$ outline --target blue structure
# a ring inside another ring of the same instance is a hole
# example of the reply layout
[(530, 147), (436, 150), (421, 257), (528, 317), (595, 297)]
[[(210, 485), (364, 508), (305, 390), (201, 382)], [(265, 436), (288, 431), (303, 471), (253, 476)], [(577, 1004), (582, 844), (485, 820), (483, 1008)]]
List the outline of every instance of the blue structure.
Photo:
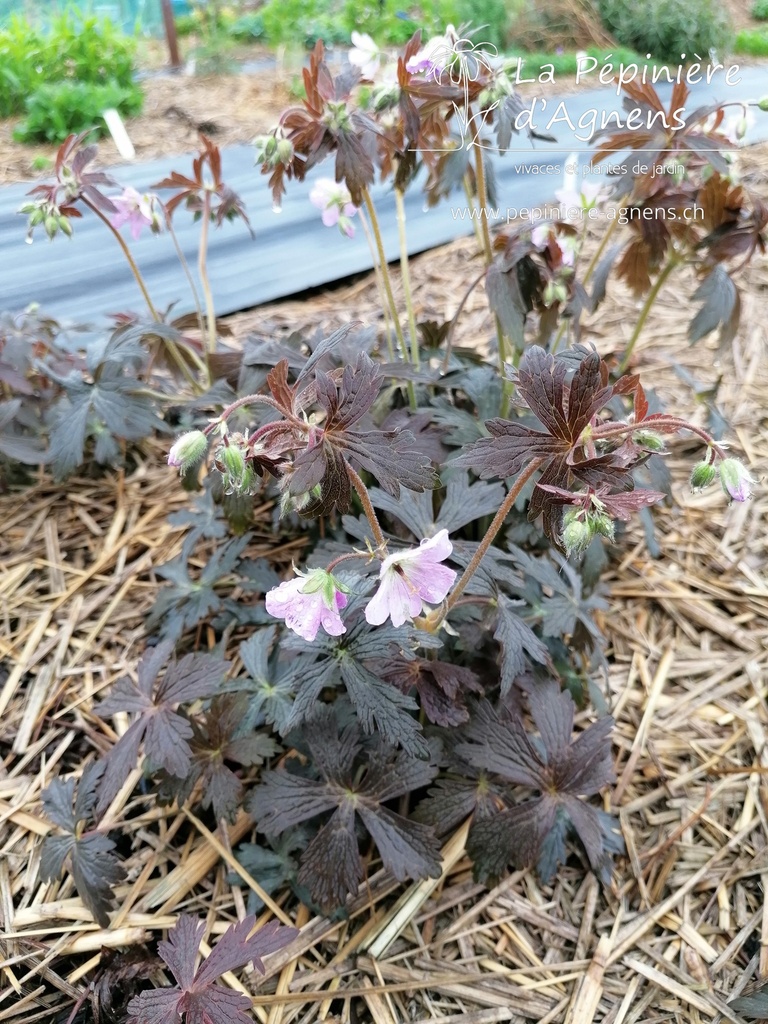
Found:
[[(107, 18), (128, 34), (155, 35), (162, 35), (163, 31), (161, 0), (0, 0), (0, 25), (13, 14), (19, 14), (31, 20), (44, 20), (47, 15), (67, 9), (76, 8), (88, 14), (96, 14)], [(172, 7), (175, 15), (187, 14), (191, 9), (191, 3), (187, 0), (172, 0)]]

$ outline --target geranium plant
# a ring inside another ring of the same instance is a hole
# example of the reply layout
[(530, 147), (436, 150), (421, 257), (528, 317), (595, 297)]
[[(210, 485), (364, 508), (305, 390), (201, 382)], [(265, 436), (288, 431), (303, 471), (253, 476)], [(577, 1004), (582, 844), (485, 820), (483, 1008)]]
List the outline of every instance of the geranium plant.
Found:
[[(283, 842), (300, 863), (289, 879), (303, 899), (330, 910), (361, 882), (373, 850), (398, 879), (440, 874), (440, 836), (470, 817), (467, 847), (480, 879), (496, 878), (509, 865), (535, 867), (548, 880), (570, 853), (569, 836), (603, 880), (622, 845), (618, 821), (590, 800), (612, 779), (610, 718), (573, 730), (599, 672), (604, 639), (593, 614), (605, 605), (598, 579), (604, 545), (620, 545), (622, 525), (667, 498), (659, 468), (675, 435), (696, 437), (703, 448), (690, 480), (694, 488), (721, 482), (725, 500), (747, 501), (753, 482), (746, 467), (703, 428), (660, 410), (629, 365), (649, 309), (672, 270), (686, 262), (700, 276), (691, 336), (735, 331), (739, 309), (733, 268), (763, 250), (768, 211), (734, 181), (720, 107), (700, 111), (681, 134), (619, 132), (600, 140), (599, 154), (638, 146), (683, 168), (654, 177), (626, 175), (601, 190), (564, 188), (563, 204), (589, 207), (617, 196), (628, 207), (682, 209), (702, 203), (705, 221), (611, 223), (585, 268), (584, 228), (563, 218), (491, 232), (487, 149), (508, 149), (520, 107), (504, 60), (483, 60), (452, 30), (424, 45), (417, 34), (394, 61), (360, 35), (349, 66), (334, 77), (318, 42), (304, 75), (306, 99), (256, 142), (257, 159), (278, 204), (286, 188), (321, 164), (329, 177), (309, 194), (325, 222), (349, 236), (356, 216), (371, 243), (385, 320), (380, 334), (354, 320), (327, 337), (247, 340), (238, 351), (226, 350), (205, 269), (209, 229), (246, 212), (225, 182), (220, 151), (205, 138), (190, 176), (173, 173), (154, 188), (175, 191), (170, 200), (124, 192), (110, 196), (111, 178), (89, 169), (95, 153), (72, 138), (61, 148), (54, 185), (37, 188), (25, 212), (53, 238), (88, 206), (128, 251), (120, 226), (166, 228), (185, 207), (201, 224), (199, 272), (205, 299), (195, 314), (172, 321), (155, 309), (137, 265), (129, 259), (152, 318), (123, 317), (108, 344), (85, 358), (80, 381), (55, 373), (53, 346), (34, 367), (14, 368), (26, 381), (41, 373), (57, 385), (49, 457), (62, 477), (83, 461), (86, 451), (116, 454), (104, 434), (130, 441), (155, 425), (148, 384), (175, 418), (166, 461), (200, 492), (182, 522), (190, 529), (180, 555), (157, 571), (166, 581), (147, 624), (157, 643), (95, 710), (103, 718), (126, 712), (132, 719), (72, 813), (73, 788), (45, 797), (50, 819), (69, 833), (85, 817), (99, 818), (139, 761), (160, 780), (162, 799), (197, 800), (226, 822), (244, 800), (262, 844)], [(423, 166), (430, 204), (459, 189), (476, 209), (482, 269), (470, 283), (450, 324), (416, 319), (402, 199)], [(613, 272), (645, 300), (625, 351), (598, 353), (580, 332), (582, 316), (598, 307)], [(274, 499), (274, 537), (303, 537), (300, 562), (292, 566), (248, 559), (250, 512), (266, 498)], [(402, 245), (399, 272), (406, 309), (398, 308), (370, 187), (377, 176), (392, 183)], [(455, 345), (467, 296), (485, 280), (494, 338), (480, 350)], [(204, 621), (223, 646), (240, 641), (240, 674), (219, 656), (199, 652), (172, 659)], [(197, 932), (188, 922), (177, 933), (189, 947), (178, 987), (161, 1000), (189, 1010)], [(105, 915), (120, 864), (101, 839), (94, 913)], [(43, 860), (48, 878), (81, 856), (84, 841), (58, 838)], [(5, 418), (18, 442), (31, 432), (14, 407)], [(631, 88), (633, 101), (658, 109), (655, 92)], [(77, 417), (77, 436), (64, 435), (64, 412)], [(457, 62), (472, 60), (473, 75), (457, 78)], [(207, 550), (204, 570), (193, 568), (196, 547)], [(140, 1021), (151, 1003), (146, 998), (131, 1010)], [(186, 380), (185, 403), (169, 401)], [(477, 145), (462, 145), (469, 124)]]

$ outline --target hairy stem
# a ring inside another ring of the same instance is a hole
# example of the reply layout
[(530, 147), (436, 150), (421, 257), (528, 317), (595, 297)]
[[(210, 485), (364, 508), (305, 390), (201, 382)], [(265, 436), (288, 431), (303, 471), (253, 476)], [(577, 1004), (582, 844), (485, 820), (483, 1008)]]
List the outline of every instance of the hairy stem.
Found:
[(198, 320), (198, 325), (203, 338), (205, 335), (205, 321), (198, 291), (188, 263), (179, 242), (172, 224), (172, 219), (166, 212), (165, 217), (166, 228), (171, 238), (180, 263), (187, 279), (193, 299)]
[[(464, 174), (462, 181), (467, 201), (468, 207), (470, 211), (474, 211), (474, 199), (471, 187), (471, 180), (468, 172)], [(471, 217), (473, 228), (480, 252), (484, 254), (484, 245), (482, 229), (476, 217)]]
[(149, 311), (153, 319), (159, 322), (160, 318), (151, 300), (146, 284), (128, 247), (120, 233), (112, 224), (102, 211), (83, 194), (81, 201), (94, 213), (98, 216), (114, 236), (123, 252), (125, 258), (141, 291)]
[(390, 275), (376, 211), (367, 187), (363, 192), (363, 196), (379, 259), (379, 264), (381, 269), (385, 292), (393, 319), (395, 332), (403, 358), (407, 362), (409, 357), (406, 342), (400, 322), (392, 288)]
[(488, 550), (525, 485), (542, 463), (543, 459), (537, 458), (531, 461), (518, 477), (493, 519), (471, 560), (455, 585), (445, 604), (442, 617), (444, 619), (456, 603), (479, 566), (484, 556)]
[(360, 476), (349, 464), (345, 463), (349, 478), (360, 500), (372, 531), (377, 547), (382, 553), (386, 552), (387, 544), (379, 523), (377, 516), (366, 487)]
[[(581, 279), (582, 286), (585, 287), (594, 272), (597, 265), (609, 241), (616, 229), (618, 223), (618, 219), (613, 219), (606, 230)], [(559, 328), (550, 351), (553, 355), (558, 351), (560, 343), (566, 331), (570, 321), (563, 319), (560, 324)], [(579, 247), (579, 253), (586, 238), (586, 228)]]
[(309, 424), (302, 420), (286, 412), (275, 399), (270, 396), (259, 394), (251, 394), (237, 400), (224, 409), (218, 418), (212, 422), (202, 432), (208, 436), (219, 424), (227, 419), (234, 412), (241, 407), (253, 404), (266, 404), (279, 411), (284, 418), (294, 426), (308, 432)]
[(340, 564), (351, 559), (358, 559), (362, 558), (366, 559), (370, 559), (370, 552), (354, 551), (349, 553), (343, 554), (332, 560), (326, 567), (325, 571), (331, 573)]
[(214, 302), (207, 271), (207, 260), (208, 238), (211, 211), (210, 200), (210, 194), (206, 188), (204, 192), (201, 232), (198, 257), (198, 270), (202, 287), (206, 309), (207, 329), (207, 350), (209, 354), (215, 353), (217, 340), (216, 322)]
[(417, 327), (413, 302), (409, 265), (406, 229), (406, 216), (403, 191), (396, 187), (394, 188), (395, 195), (400, 252), (400, 262), (401, 276), (409, 324), (411, 347), (411, 361), (417, 369), (420, 363)]
[(395, 363), (395, 355), (392, 342), (391, 325), (391, 317), (378, 256), (366, 215), (364, 210), (360, 209), (359, 214), (360, 221), (368, 244), (372, 259), (377, 288), (384, 318), (386, 342), (390, 361)]
[[(490, 267), (493, 261), (493, 254), (487, 212), (487, 188), (482, 145), (476, 145), (475, 150), (476, 157), (475, 170), (479, 211), (479, 219), (482, 231), (483, 249), (486, 265)], [(511, 387), (505, 376), (505, 366), (507, 359), (506, 341), (499, 316), (494, 313), (494, 318), (498, 349), (499, 369), (503, 384), (503, 394), (500, 414), (503, 418), (508, 415), (511, 396)]]
[(487, 211), (487, 188), (482, 145), (475, 147), (476, 160), (475, 165), (475, 170), (479, 211), (479, 221), (481, 230), (483, 250), (486, 265), (490, 266), (493, 258)]
[(633, 331), (618, 368), (618, 372), (622, 373), (626, 370), (637, 342), (650, 312), (661, 289), (672, 272), (677, 266), (680, 261), (673, 257), (668, 262), (662, 271), (658, 274), (657, 278), (647, 296), (636, 323)]
[[(385, 290), (393, 321), (395, 332), (402, 356), (405, 362), (409, 361), (408, 349), (399, 316), (392, 289), (391, 280), (376, 211), (368, 189), (366, 187), (363, 191), (363, 196), (375, 242)], [(410, 406), (412, 410), (416, 409), (415, 389), (412, 381), (408, 381), (407, 388)]]
[[(680, 418), (671, 416), (660, 416), (647, 423), (648, 428), (653, 430), (671, 428), (678, 430), (686, 430), (697, 436), (713, 450), (721, 460), (727, 457), (725, 452), (706, 431)], [(599, 425), (592, 430), (591, 437), (592, 442), (620, 436), (624, 434), (630, 434), (643, 429), (645, 424), (641, 422), (640, 424), (610, 423)]]
[(485, 277), (486, 269), (484, 268), (470, 284), (462, 297), (455, 313), (450, 323), (445, 342), (446, 348), (444, 357), (441, 368), (442, 373), (446, 373), (448, 369), (452, 347), (453, 340), (460, 315), (473, 290), (481, 280)]

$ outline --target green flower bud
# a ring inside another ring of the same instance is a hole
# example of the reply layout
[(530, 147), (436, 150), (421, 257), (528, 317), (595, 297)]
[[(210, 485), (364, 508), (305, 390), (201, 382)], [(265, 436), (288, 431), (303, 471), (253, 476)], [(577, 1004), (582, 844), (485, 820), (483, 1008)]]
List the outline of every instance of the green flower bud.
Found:
[(44, 220), (44, 228), (50, 240), (53, 240), (59, 228), (58, 218), (53, 215), (47, 215)]
[(29, 218), (29, 223), (31, 227), (39, 226), (45, 219), (45, 211), (39, 207), (34, 209)]
[(594, 534), (603, 536), (612, 542), (614, 538), (615, 525), (613, 521), (606, 513), (598, 512), (590, 512), (588, 515), (588, 522)]
[(291, 493), (287, 490), (282, 492), (280, 500), (280, 514), (281, 518), (292, 512), (296, 512), (300, 513), (309, 505), (311, 501), (318, 499), (321, 495), (322, 491), (321, 485), (317, 484), (308, 491), (297, 495)]
[(283, 138), (277, 142), (275, 157), (280, 164), (288, 164), (292, 160), (294, 151), (293, 146), (289, 139)]
[(633, 439), (635, 443), (653, 452), (664, 452), (665, 444), (663, 437), (655, 431), (648, 429), (642, 429), (637, 431), (633, 435)]
[(590, 521), (584, 517), (580, 510), (570, 509), (565, 514), (563, 519), (562, 542), (568, 556), (582, 554), (592, 541), (594, 535)]
[(768, 112), (768, 95), (761, 98), (757, 103), (759, 109), (764, 112)]
[(171, 448), (167, 458), (168, 464), (179, 468), (182, 474), (202, 460), (208, 450), (208, 440), (205, 434), (199, 430), (195, 430), (186, 433), (179, 438)]
[(715, 466), (708, 461), (704, 460), (695, 465), (691, 473), (690, 484), (692, 490), (699, 490), (710, 486), (714, 481), (717, 475), (717, 470)]
[(62, 215), (58, 219), (59, 227), (64, 234), (71, 238), (73, 234), (73, 229), (69, 220), (67, 217)]
[(252, 141), (256, 152), (255, 161), (262, 164), (270, 161), (275, 152), (277, 145), (276, 138), (272, 135), (259, 135)]
[(217, 459), (223, 467), (226, 487), (228, 493), (239, 489), (245, 475), (246, 465), (244, 453), (235, 445), (222, 446), (217, 453)]

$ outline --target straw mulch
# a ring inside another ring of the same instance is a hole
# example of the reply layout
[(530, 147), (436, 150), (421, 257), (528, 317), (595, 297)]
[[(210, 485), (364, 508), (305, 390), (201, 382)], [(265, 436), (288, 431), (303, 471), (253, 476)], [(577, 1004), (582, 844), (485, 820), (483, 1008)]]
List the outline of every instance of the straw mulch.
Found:
[[(263, 915), (294, 921), (302, 935), (290, 948), (268, 958), (267, 976), (227, 976), (228, 984), (254, 995), (255, 1015), (264, 1024), (313, 1020), (482, 1024), (509, 1020), (564, 1024), (738, 1021), (725, 1001), (768, 975), (768, 819), (768, 764), (766, 531), (768, 270), (764, 259), (745, 273), (743, 325), (732, 347), (720, 352), (712, 340), (690, 349), (684, 336), (689, 313), (669, 286), (648, 323), (636, 361), (667, 407), (703, 423), (705, 410), (673, 371), (677, 361), (703, 385), (723, 378), (717, 402), (731, 423), (730, 438), (760, 483), (753, 501), (729, 507), (717, 487), (693, 497), (686, 482), (697, 448), (689, 439), (673, 442), (674, 503), (654, 515), (662, 558), (651, 559), (639, 526), (625, 537), (607, 577), (611, 605), (601, 623), (610, 639), (607, 698), (615, 718), (616, 783), (603, 800), (620, 812), (627, 848), (606, 891), (573, 858), (549, 889), (528, 872), (514, 872), (491, 892), (473, 882), (461, 828), (446, 845), (442, 878), (401, 888), (374, 863), (344, 922), (314, 917), (280, 897)], [(0, 650), (7, 673), (0, 678), (0, 915), (2, 927), (0, 1021), (63, 1021), (114, 950), (153, 944), (183, 910), (207, 919), (210, 941), (242, 912), (244, 894), (259, 887), (230, 853), (253, 830), (244, 814), (228, 832), (210, 832), (194, 814), (160, 807), (131, 780), (107, 813), (107, 821), (124, 821), (121, 854), (128, 871), (110, 930), (99, 930), (69, 882), (49, 886), (38, 881), (41, 840), (50, 827), (41, 816), (40, 791), (56, 776), (79, 771), (82, 750), (104, 750), (115, 736), (91, 711), (94, 701), (118, 676), (133, 668), (142, 649), (145, 615), (160, 583), (154, 569), (179, 551), (183, 534), (165, 519), (189, 501), (163, 463), (162, 451), (151, 444), (135, 472), (54, 485), (42, 474), (31, 489), (0, 498)], [(377, 299), (366, 278), (308, 301), (280, 304), (231, 319), (239, 335), (337, 324), (346, 315), (372, 318)], [(439, 319), (455, 312), (473, 249), (466, 240), (413, 261), (420, 315)], [(620, 346), (629, 336), (631, 301), (615, 287), (587, 335), (604, 351)], [(477, 344), (490, 334), (483, 298), (478, 293), (468, 303), (456, 343)], [(252, 555), (274, 553), (266, 513), (250, 547)], [(765, 166), (766, 148), (747, 159), (747, 176)], [(203, 628), (198, 644), (208, 646), (215, 638)]]

